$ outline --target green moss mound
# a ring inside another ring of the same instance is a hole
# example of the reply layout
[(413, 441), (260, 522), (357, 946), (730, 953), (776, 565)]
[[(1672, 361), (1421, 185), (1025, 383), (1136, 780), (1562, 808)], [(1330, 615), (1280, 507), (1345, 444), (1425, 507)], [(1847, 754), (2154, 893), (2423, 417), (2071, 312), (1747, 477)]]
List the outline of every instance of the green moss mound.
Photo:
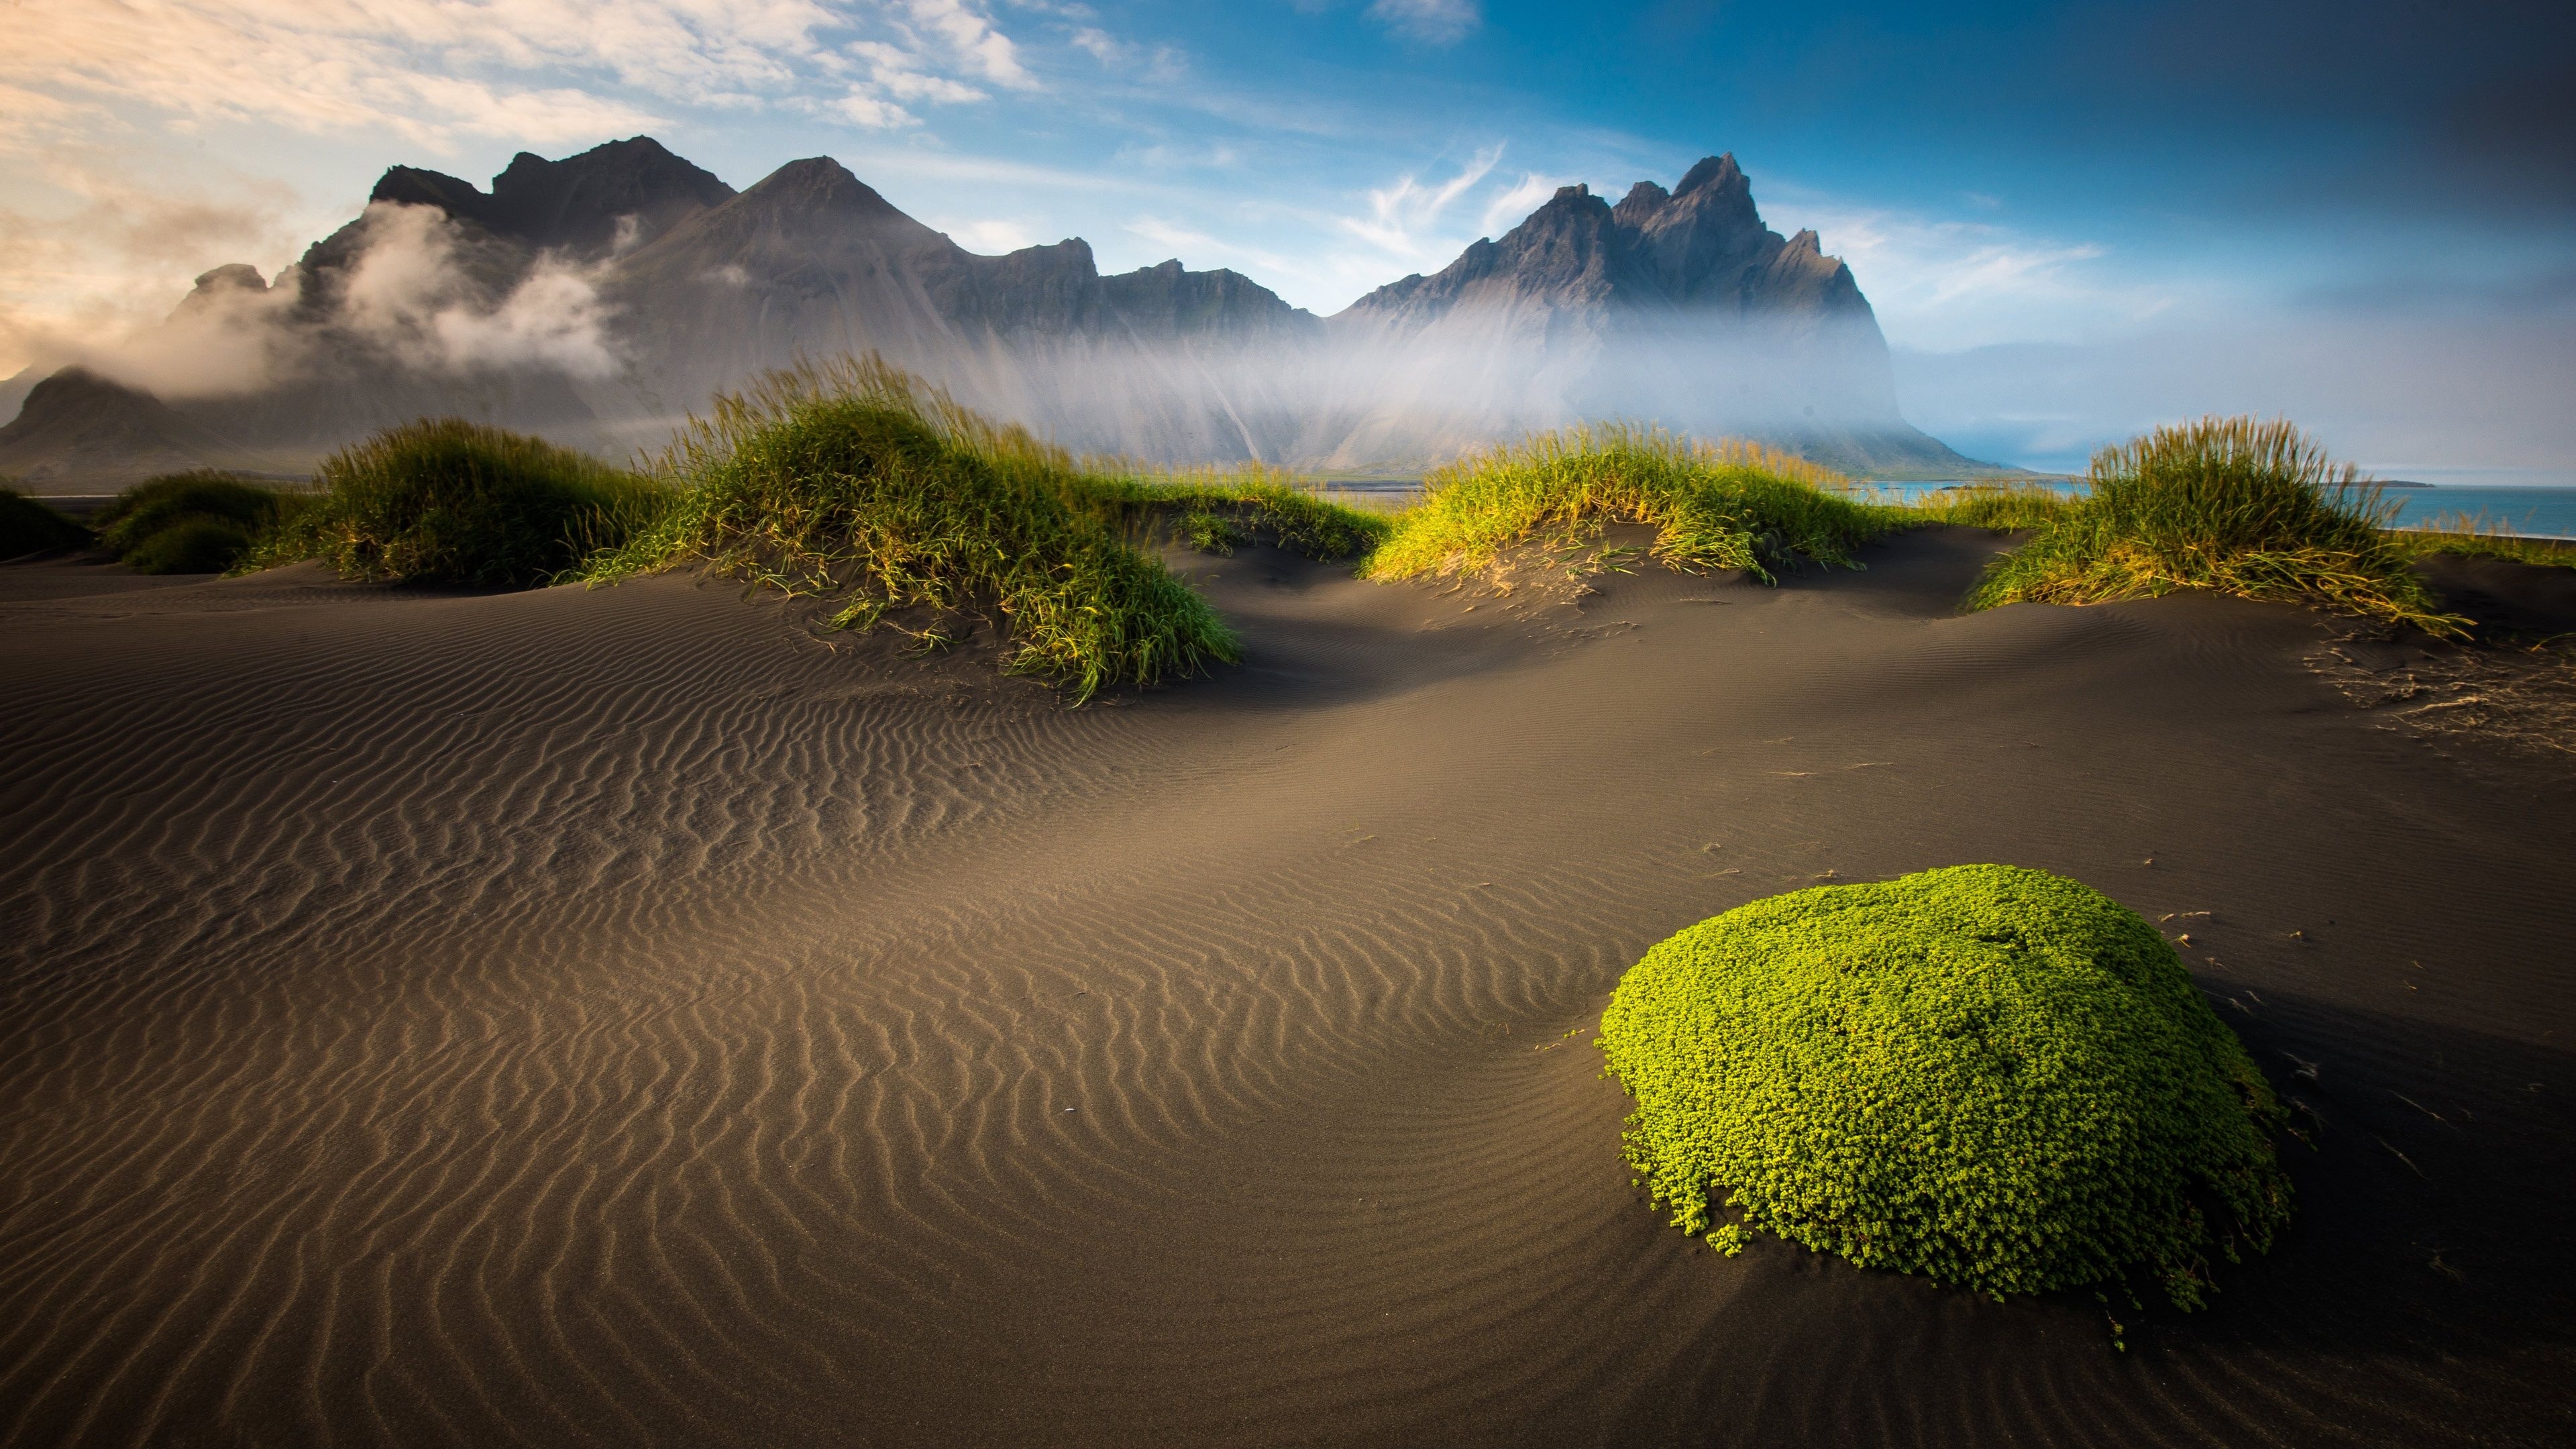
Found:
[(1679, 1226), (1731, 1251), (1747, 1229), (1767, 1231), (1868, 1267), (1897, 1269), (1997, 1294), (2097, 1285), (2144, 1270), (2186, 1309), (2203, 1301), (2210, 1255), (2265, 1250), (2288, 1217), (2291, 1193), (2271, 1146), (2283, 1114), (2262, 1076), (2198, 993), (2169, 945), (2139, 916), (2082, 884), (2033, 869), (1977, 864), (1928, 871), (1890, 882), (1814, 888), (1752, 903), (1686, 929), (1657, 946), (1623, 977), (1598, 1038), (1612, 1070), (1638, 1103), (1625, 1136), (1626, 1155)]
[(1006, 669), (1062, 680), (1080, 699), (1111, 683), (1148, 683), (1240, 657), (1235, 637), (1209, 604), (1137, 544), (1143, 513), (1225, 504), (1258, 515), (1258, 496), (1230, 500), (1089, 472), (1017, 427), (999, 427), (877, 359), (852, 359), (775, 373), (746, 393), (726, 396), (679, 437), (661, 465), (683, 488), (671, 511), (625, 546), (595, 559), (588, 576), (599, 582), (694, 561), (786, 591), (839, 602), (833, 625), (853, 629), (903, 623), (930, 646), (947, 643), (958, 611), (992, 609), (1007, 627)]
[(1393, 519), (1389, 535), (1370, 558), (1365, 573), (1382, 580), (1476, 572), (1494, 565), (1505, 551), (1529, 541), (1579, 547), (1612, 523), (1644, 524), (1655, 528), (1654, 555), (1672, 566), (1691, 569), (1742, 569), (1765, 582), (1800, 558), (1848, 566), (1852, 549), (1912, 521), (1900, 510), (1861, 503), (1843, 494), (1848, 480), (1801, 458), (1743, 441), (1703, 443), (1651, 428), (1609, 424), (1577, 426), (1469, 456), (1427, 478), (1422, 502)]
[(660, 515), (669, 495), (651, 480), (550, 442), (455, 418), (426, 419), (392, 428), (328, 457), (316, 472), (323, 494), (263, 541), (253, 562), (262, 568), (304, 557), (320, 559), (346, 578), (517, 587), (546, 583), (583, 565), (593, 553), (622, 545)]
[(15, 487), (0, 486), (0, 559), (8, 559), (56, 549), (72, 547), (87, 542), (91, 536), (87, 529), (48, 505), (20, 493)]
[(2042, 522), (2034, 539), (1995, 562), (1969, 599), (1972, 609), (2023, 601), (2082, 604), (2155, 596), (2183, 589), (2207, 589), (2255, 598), (2307, 603), (2449, 637), (2464, 634), (2469, 621), (2443, 613), (2386, 529), (2395, 509), (2351, 464), (2333, 464), (2323, 447), (2286, 421), (2215, 417), (2163, 428), (2098, 453), (2090, 464), (2091, 495)]
[(95, 517), (99, 544), (138, 572), (149, 574), (220, 573), (232, 567), (252, 548), (254, 541), (292, 510), (292, 502), (281, 491), (220, 470), (201, 469), (153, 477), (122, 492)]

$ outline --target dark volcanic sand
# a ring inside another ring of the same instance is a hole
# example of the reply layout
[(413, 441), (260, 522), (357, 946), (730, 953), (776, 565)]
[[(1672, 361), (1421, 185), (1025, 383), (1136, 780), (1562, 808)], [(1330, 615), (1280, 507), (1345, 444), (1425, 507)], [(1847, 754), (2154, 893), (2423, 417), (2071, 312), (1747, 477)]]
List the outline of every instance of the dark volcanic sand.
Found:
[[(969, 652), (917, 662), (879, 639), (827, 650), (780, 605), (677, 577), (594, 591), (447, 597), (342, 587), (306, 572), (170, 585), (62, 561), (1, 568), (0, 1039), (0, 1438), (11, 1444), (1664, 1443), (2543, 1444), (2576, 1437), (2576, 1252), (2566, 1231), (2576, 1125), (2576, 791), (2563, 764), (2388, 730), (2302, 664), (2329, 627), (2308, 612), (2214, 597), (1953, 615), (1991, 539), (1934, 531), (1776, 590), (1647, 570), (1556, 606), (1369, 583), (1264, 552), (1192, 565), (1248, 640), (1246, 667), (1072, 712)], [(2316, 1151), (2289, 1149), (2301, 1216), (2271, 1258), (2222, 1272), (2211, 1312), (2132, 1314), (2122, 1355), (2089, 1296), (1998, 1304), (1769, 1243), (1721, 1261), (1641, 1205), (1615, 1152), (1623, 1102), (1585, 1034), (1623, 967), (1671, 930), (1780, 889), (1975, 860), (2068, 872), (2191, 935), (2185, 959), (2277, 1084), (2320, 1115)]]

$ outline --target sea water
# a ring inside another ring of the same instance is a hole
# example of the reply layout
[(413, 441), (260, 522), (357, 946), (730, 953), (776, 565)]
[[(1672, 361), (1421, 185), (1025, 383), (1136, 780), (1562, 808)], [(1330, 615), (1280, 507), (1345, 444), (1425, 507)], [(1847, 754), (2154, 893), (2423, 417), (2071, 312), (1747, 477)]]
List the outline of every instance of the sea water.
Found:
[[(2576, 486), (2556, 485), (2443, 485), (2389, 486), (2382, 497), (2395, 507), (2394, 525), (2406, 528), (2459, 527), (2464, 519), (2476, 530), (2555, 538), (2576, 538)], [(1946, 488), (1977, 485), (1970, 482), (1892, 482), (1863, 484), (1866, 492), (1893, 502), (1909, 502)], [(2044, 485), (2075, 495), (2087, 486), (2080, 482), (2052, 481)]]

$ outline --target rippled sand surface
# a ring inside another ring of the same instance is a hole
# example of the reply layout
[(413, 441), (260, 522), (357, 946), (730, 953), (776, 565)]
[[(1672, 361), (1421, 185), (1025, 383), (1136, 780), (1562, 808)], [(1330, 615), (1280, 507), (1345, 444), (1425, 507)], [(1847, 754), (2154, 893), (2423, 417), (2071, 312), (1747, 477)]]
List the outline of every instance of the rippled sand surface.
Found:
[[(2576, 1255), (2563, 1232), (2576, 1096), (2576, 786), (2545, 763), (2397, 734), (2303, 667), (2322, 626), (2303, 612), (2214, 598), (1952, 615), (1990, 542), (1932, 532), (1774, 590), (1645, 570), (1571, 602), (1376, 585), (1265, 552), (1190, 564), (1248, 640), (1246, 667), (1073, 711), (974, 654), (908, 659), (880, 639), (828, 647), (782, 606), (687, 578), (489, 597), (351, 589), (303, 572), (168, 586), (63, 563), (0, 567), (0, 1435), (8, 1444), (2544, 1444), (2576, 1437)], [(1622, 1102), (1587, 1034), (1621, 969), (1679, 926), (1779, 889), (1985, 859), (2069, 872), (2190, 936), (2185, 959), (2280, 1087), (2315, 1109), (2316, 1151), (2292, 1151), (2303, 1216), (2271, 1259), (2227, 1271), (2213, 1312), (2136, 1315), (2122, 1355), (2089, 1297), (1998, 1304), (1768, 1244), (1720, 1261), (1642, 1206), (1615, 1154)]]

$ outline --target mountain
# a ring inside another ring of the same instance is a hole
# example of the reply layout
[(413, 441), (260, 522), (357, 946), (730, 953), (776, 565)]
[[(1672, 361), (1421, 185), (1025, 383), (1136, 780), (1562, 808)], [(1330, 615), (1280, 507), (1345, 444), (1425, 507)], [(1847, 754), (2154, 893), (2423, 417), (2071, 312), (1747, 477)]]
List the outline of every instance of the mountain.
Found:
[(62, 485), (79, 484), (109, 491), (160, 473), (182, 471), (214, 461), (234, 461), (243, 455), (241, 444), (182, 415), (149, 394), (71, 366), (36, 382), (15, 418), (0, 429), (0, 474), (16, 477), (47, 491), (69, 491)]
[(1348, 463), (1405, 448), (1407, 438), (1433, 433), (1431, 452), (1452, 451), (1479, 438), (1604, 415), (1650, 419), (1690, 432), (1754, 435), (1855, 472), (1935, 474), (1983, 469), (1902, 420), (1883, 334), (1847, 265), (1825, 254), (1812, 230), (1785, 239), (1762, 223), (1747, 178), (1731, 154), (1700, 160), (1671, 191), (1640, 180), (1615, 207), (1582, 186), (1565, 187), (1499, 240), (1478, 240), (1438, 274), (1409, 276), (1366, 295), (1331, 321), (1338, 333), (1377, 352), (1377, 408), (1354, 424), (1338, 451)]
[(1106, 276), (1082, 239), (981, 256), (917, 221), (827, 157), (791, 162), (741, 192), (642, 136), (553, 161), (522, 152), (485, 188), (439, 172), (398, 165), (382, 175), (363, 212), (270, 281), (238, 263), (207, 272), (156, 333), (38, 386), (0, 446), (0, 467), (52, 477), (121, 475), (175, 461), (293, 468), (369, 431), (422, 414), (458, 413), (616, 454), (652, 445), (715, 392), (797, 359), (871, 350), (940, 382), (965, 401), (1083, 449), (1186, 462), (1251, 458), (1346, 470), (1415, 471), (1481, 442), (1589, 416), (1643, 417), (1691, 432), (1755, 435), (1859, 471), (1933, 473), (1981, 468), (1906, 425), (1897, 410), (1884, 340), (1851, 272), (1807, 231), (1785, 239), (1764, 226), (1733, 156), (1704, 159), (1671, 190), (1641, 181), (1614, 207), (1581, 186), (1565, 188), (1501, 238), (1477, 241), (1438, 274), (1406, 277), (1321, 320), (1234, 271), (1191, 272), (1177, 261)]
[[(707, 393), (789, 360), (870, 349), (1056, 432), (1082, 432), (1083, 412), (1071, 399), (1048, 407), (1049, 377), (1081, 363), (1118, 368), (1127, 353), (1309, 339), (1320, 334), (1319, 321), (1233, 271), (1193, 273), (1174, 263), (1104, 278), (1087, 243), (1078, 238), (992, 257), (971, 253), (897, 209), (835, 161), (817, 158), (790, 163), (725, 204), (697, 213), (618, 261), (601, 282), (601, 297), (627, 323), (621, 335), (635, 366), (627, 382), (647, 412), (694, 405)], [(1077, 439), (1088, 446), (1113, 447), (1121, 440), (1107, 435)]]
[(1816, 233), (1807, 230), (1786, 241), (1762, 224), (1745, 175), (1730, 153), (1697, 163), (1670, 193), (1651, 181), (1639, 181), (1614, 209), (1581, 185), (1565, 187), (1499, 241), (1479, 240), (1436, 276), (1412, 275), (1360, 298), (1344, 315), (1399, 326), (1433, 327), (1459, 311), (1513, 309), (1664, 315), (1677, 312), (1727, 319), (1772, 318), (1875, 320), (1847, 266), (1821, 254)]

